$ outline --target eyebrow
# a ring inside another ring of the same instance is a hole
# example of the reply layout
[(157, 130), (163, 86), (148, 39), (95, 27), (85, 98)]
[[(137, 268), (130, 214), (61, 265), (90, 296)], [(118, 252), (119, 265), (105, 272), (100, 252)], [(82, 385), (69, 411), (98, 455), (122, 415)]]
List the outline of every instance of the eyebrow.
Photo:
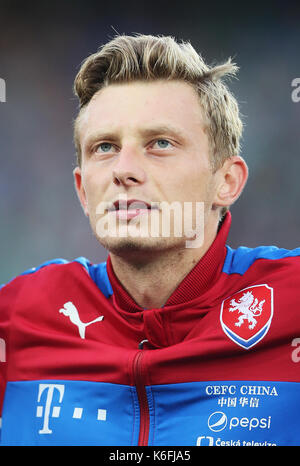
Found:
[[(142, 128), (138, 131), (142, 137), (149, 137), (156, 136), (159, 134), (168, 134), (176, 138), (179, 138), (185, 141), (186, 137), (183, 131), (175, 126), (162, 124), (164, 125), (159, 125), (146, 128)], [(86, 140), (84, 146), (88, 147), (94, 142), (98, 140), (108, 140), (113, 141), (118, 139), (117, 134), (116, 136), (117, 131), (103, 129), (89, 135)]]
[(185, 136), (182, 130), (174, 126), (168, 125), (159, 125), (153, 127), (145, 128), (140, 131), (143, 136), (151, 136), (159, 134), (169, 134), (175, 137), (183, 138), (184, 140)]

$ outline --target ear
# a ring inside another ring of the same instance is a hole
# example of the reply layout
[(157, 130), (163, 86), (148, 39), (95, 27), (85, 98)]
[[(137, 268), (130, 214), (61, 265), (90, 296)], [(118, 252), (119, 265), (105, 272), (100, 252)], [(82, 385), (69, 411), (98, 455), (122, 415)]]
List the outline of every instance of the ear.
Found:
[(82, 179), (82, 173), (81, 169), (78, 165), (73, 171), (74, 180), (75, 188), (76, 192), (82, 207), (85, 214), (88, 218), (89, 214), (87, 204), (86, 195), (83, 184)]
[(238, 198), (242, 192), (244, 188), (248, 178), (248, 168), (246, 163), (242, 157), (238, 156), (233, 156), (227, 159), (226, 159), (222, 167), (219, 168), (217, 172), (218, 178), (218, 183), (215, 200), (214, 207), (222, 207), (231, 206)]

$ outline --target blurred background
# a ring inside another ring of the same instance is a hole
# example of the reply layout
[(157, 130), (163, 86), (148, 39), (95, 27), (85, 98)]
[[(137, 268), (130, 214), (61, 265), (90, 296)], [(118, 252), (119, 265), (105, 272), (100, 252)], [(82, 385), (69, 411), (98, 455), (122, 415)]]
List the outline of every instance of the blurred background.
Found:
[(300, 218), (298, 209), (300, 197), (300, 103), (293, 102), (291, 81), (300, 76), (300, 3), (274, 1), (261, 3), (184, 1), (110, 2), (84, 0), (38, 1), (0, 0), (0, 77), (6, 81), (6, 102), (0, 104), (0, 285), (18, 274), (49, 259), (62, 257), (68, 260), (84, 255), (93, 262), (102, 262), (108, 255), (92, 235), (88, 221), (82, 211), (74, 191), (72, 173), (75, 163), (75, 153), (72, 140), (72, 123), (77, 111), (77, 102), (72, 93), (73, 80), (82, 60), (118, 33), (170, 34), (177, 39), (189, 40), (209, 64), (225, 61), (231, 55), (240, 67), (239, 80), (231, 80), (230, 87), (240, 104), (245, 126), (242, 153), (249, 166), (250, 176), (246, 189), (232, 210), (233, 221), (228, 243), (233, 247), (244, 245), (252, 247), (264, 244), (271, 244), (287, 248), (300, 247)]

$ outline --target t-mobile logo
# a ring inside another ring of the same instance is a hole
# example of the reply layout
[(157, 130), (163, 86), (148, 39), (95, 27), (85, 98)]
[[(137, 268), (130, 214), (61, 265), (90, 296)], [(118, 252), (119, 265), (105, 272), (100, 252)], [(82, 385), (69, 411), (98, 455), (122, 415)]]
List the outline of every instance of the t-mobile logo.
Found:
[(49, 420), (51, 411), (51, 407), (52, 411), (51, 417), (58, 418), (60, 413), (60, 406), (56, 405), (52, 407), (52, 403), (54, 393), (55, 389), (59, 393), (58, 403), (61, 403), (64, 395), (65, 386), (60, 384), (39, 384), (38, 403), (41, 401), (41, 397), (44, 391), (47, 390), (46, 401), (44, 406), (38, 404), (37, 409), (36, 417), (43, 417), (43, 429), (39, 430), (39, 434), (51, 434), (52, 430), (49, 427)]
[[(52, 430), (49, 425), (50, 421), (50, 418), (59, 418), (61, 413), (61, 406), (65, 393), (65, 385), (61, 384), (40, 383), (38, 393), (36, 417), (43, 418), (43, 423), (42, 427), (39, 431), (39, 434), (52, 434)], [(90, 410), (85, 407), (76, 405), (72, 407), (73, 409), (72, 419), (79, 421), (84, 418), (91, 420), (91, 415)], [(94, 419), (97, 421), (106, 421), (107, 417), (107, 411), (108, 410), (96, 407), (94, 413)], [(69, 421), (65, 418), (66, 412), (64, 416), (62, 416), (65, 423), (69, 425)], [(66, 409), (69, 415), (72, 413), (71, 409)], [(68, 408), (71, 408), (70, 404)], [(86, 415), (83, 413), (86, 412)]]

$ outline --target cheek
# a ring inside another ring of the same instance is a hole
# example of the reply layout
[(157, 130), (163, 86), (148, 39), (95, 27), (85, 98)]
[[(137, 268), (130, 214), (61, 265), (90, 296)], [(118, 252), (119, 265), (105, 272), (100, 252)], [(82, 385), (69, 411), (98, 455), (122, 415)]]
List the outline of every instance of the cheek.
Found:
[(188, 170), (182, 169), (179, 176), (176, 181), (174, 179), (172, 188), (180, 198), (189, 201), (202, 201), (206, 200), (209, 195), (211, 191), (212, 177), (211, 170), (201, 168), (195, 163), (192, 168)]
[(90, 171), (85, 171), (83, 174), (83, 184), (86, 195), (87, 201), (89, 203), (93, 203), (103, 193), (103, 176), (99, 176), (101, 175), (95, 171), (97, 170), (88, 170)]

